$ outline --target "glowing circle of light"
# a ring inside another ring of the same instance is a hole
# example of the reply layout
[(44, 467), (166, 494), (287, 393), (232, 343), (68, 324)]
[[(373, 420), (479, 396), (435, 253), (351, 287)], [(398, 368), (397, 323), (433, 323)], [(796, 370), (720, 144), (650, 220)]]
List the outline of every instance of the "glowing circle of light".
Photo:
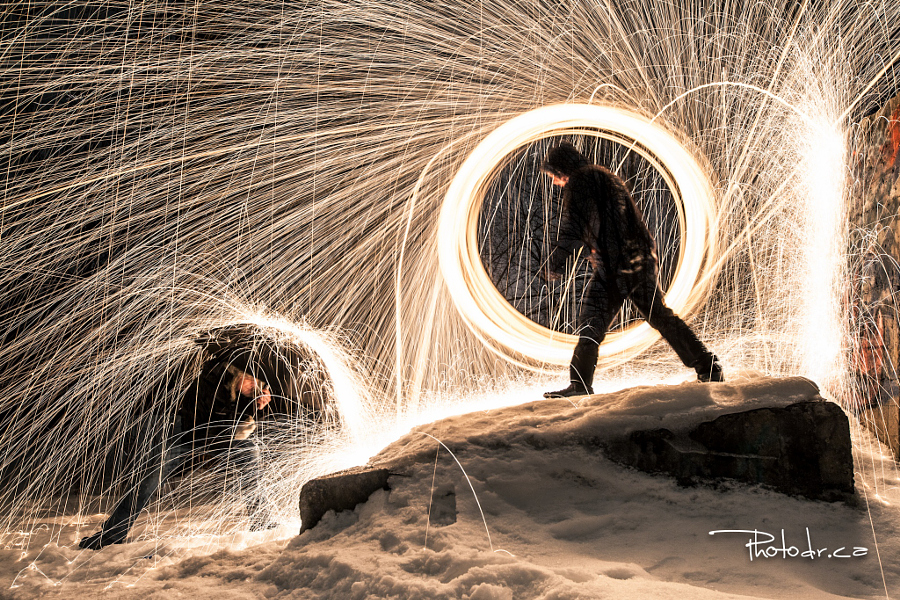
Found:
[[(577, 336), (557, 332), (537, 324), (515, 309), (499, 292), (484, 269), (479, 252), (477, 230), (484, 195), (493, 175), (508, 155), (516, 149), (543, 138), (573, 133), (593, 135), (626, 144), (656, 166), (666, 181), (678, 206), (682, 245), (673, 280), (666, 294), (666, 302), (678, 315), (688, 315), (706, 300), (710, 278), (703, 269), (710, 264), (715, 243), (715, 232), (710, 226), (714, 208), (714, 195), (707, 173), (695, 157), (670, 133), (645, 116), (617, 107), (583, 104), (558, 104), (543, 107), (524, 113), (503, 124), (486, 137), (467, 157), (448, 188), (439, 218), (438, 245), (440, 268), (455, 306), (469, 328), (488, 348), (510, 361), (533, 368), (540, 364), (567, 365)], [(616, 332), (610, 332), (600, 348), (599, 364), (612, 364), (640, 354), (660, 337), (647, 323), (642, 322)]]

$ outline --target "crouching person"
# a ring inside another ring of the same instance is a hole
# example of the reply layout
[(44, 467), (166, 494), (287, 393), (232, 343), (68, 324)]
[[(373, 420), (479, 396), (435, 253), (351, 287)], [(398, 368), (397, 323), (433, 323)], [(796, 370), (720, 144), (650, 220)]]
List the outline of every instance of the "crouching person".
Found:
[(252, 366), (235, 359), (233, 353), (211, 352), (208, 347), (204, 351), (209, 358), (202, 365), (199, 376), (187, 388), (170, 430), (163, 441), (155, 444), (145, 457), (139, 469), (139, 481), (122, 496), (100, 530), (78, 543), (81, 548), (96, 550), (111, 544), (123, 543), (136, 518), (166, 479), (187, 465), (192, 467), (196, 461), (191, 459), (196, 455), (213, 456), (224, 460), (229, 468), (237, 473), (242, 495), (246, 500), (252, 529), (260, 530), (274, 526), (269, 520), (259, 482), (260, 453), (255, 434), (257, 422), (270, 407), (272, 396), (268, 384), (246, 372), (253, 371)]

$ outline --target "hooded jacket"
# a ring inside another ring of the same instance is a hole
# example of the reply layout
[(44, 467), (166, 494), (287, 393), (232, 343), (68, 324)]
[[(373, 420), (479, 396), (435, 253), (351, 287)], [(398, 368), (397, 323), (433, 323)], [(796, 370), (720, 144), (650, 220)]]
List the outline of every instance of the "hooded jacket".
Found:
[[(312, 351), (288, 342), (279, 343), (260, 333), (257, 327), (251, 324), (242, 323), (213, 329), (205, 332), (194, 340), (201, 350), (195, 378), (185, 391), (178, 411), (185, 429), (193, 430), (195, 439), (218, 437), (231, 431), (236, 437), (262, 418), (270, 415), (294, 416), (315, 421), (334, 410), (328, 401), (327, 389), (329, 384), (325, 370), (319, 366)], [(252, 395), (240, 394), (240, 383), (247, 375), (257, 382)], [(256, 398), (263, 394), (263, 386), (268, 386), (272, 400), (262, 409), (257, 409)]]
[(569, 173), (555, 171), (570, 178), (563, 189), (562, 208), (557, 240), (553, 245), (548, 267), (551, 273), (562, 274), (566, 262), (574, 255), (590, 259), (594, 268), (606, 281), (613, 283), (621, 276), (648, 269), (655, 273), (658, 263), (655, 241), (623, 181), (604, 167), (591, 164), (585, 161)]

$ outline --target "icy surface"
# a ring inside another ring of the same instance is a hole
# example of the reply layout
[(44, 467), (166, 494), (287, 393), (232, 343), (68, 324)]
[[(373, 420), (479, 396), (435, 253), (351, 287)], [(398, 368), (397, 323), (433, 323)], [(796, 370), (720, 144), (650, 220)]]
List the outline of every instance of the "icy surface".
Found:
[[(296, 524), (277, 530), (222, 539), (196, 538), (138, 541), (93, 552), (77, 549), (77, 537), (93, 531), (103, 514), (79, 523), (74, 516), (47, 517), (65, 525), (53, 540), (42, 528), (8, 541), (0, 556), (0, 598), (217, 598), (465, 598), (472, 600), (524, 598), (571, 599), (720, 598), (880, 598), (900, 593), (900, 555), (897, 468), (875, 441), (854, 425), (858, 507), (803, 500), (744, 485), (681, 488), (671, 480), (622, 468), (576, 445), (563, 443), (583, 418), (597, 429), (667, 422), (672, 411), (714, 413), (730, 402), (750, 408), (755, 401), (788, 402), (816, 391), (799, 380), (758, 380), (739, 385), (686, 385), (633, 389), (585, 399), (577, 407), (566, 401), (542, 402), (460, 416), (420, 429), (443, 440), (456, 452), (469, 481), (449, 453), (429, 437), (413, 432), (384, 451), (384, 459), (410, 451), (430, 453), (431, 461), (410, 466), (408, 476), (391, 478), (391, 491), (379, 491), (353, 512), (328, 513), (317, 527), (293, 538)], [(757, 530), (772, 533), (780, 549), (783, 529), (787, 547), (826, 549), (815, 558), (750, 556), (746, 543), (752, 534), (709, 534), (710, 530)], [(866, 548), (866, 555), (840, 559), (832, 555), (839, 549)], [(586, 411), (587, 404), (603, 409)]]

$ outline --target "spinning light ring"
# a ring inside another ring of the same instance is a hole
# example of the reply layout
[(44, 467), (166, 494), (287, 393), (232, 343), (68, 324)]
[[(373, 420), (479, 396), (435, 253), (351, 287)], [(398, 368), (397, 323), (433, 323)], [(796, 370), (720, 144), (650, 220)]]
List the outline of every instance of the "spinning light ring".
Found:
[[(485, 193), (494, 175), (507, 156), (518, 148), (543, 138), (574, 133), (593, 135), (627, 145), (654, 165), (666, 181), (678, 208), (682, 246), (671, 285), (666, 294), (666, 303), (678, 314), (684, 316), (696, 309), (707, 297), (707, 278), (701, 278), (715, 244), (714, 233), (710, 227), (714, 207), (712, 187), (706, 172), (692, 154), (670, 133), (643, 116), (620, 108), (581, 104), (558, 104), (529, 111), (507, 122), (488, 135), (468, 156), (449, 187), (441, 211), (438, 236), (440, 267), (457, 310), (470, 328), (487, 346), (508, 360), (533, 367), (542, 364), (564, 365), (569, 363), (576, 336), (557, 332), (537, 324), (516, 310), (499, 292), (484, 269), (479, 252), (477, 236), (479, 218)], [(649, 347), (660, 335), (646, 323), (642, 322), (609, 334), (600, 348), (600, 362), (615, 362), (632, 357)]]

